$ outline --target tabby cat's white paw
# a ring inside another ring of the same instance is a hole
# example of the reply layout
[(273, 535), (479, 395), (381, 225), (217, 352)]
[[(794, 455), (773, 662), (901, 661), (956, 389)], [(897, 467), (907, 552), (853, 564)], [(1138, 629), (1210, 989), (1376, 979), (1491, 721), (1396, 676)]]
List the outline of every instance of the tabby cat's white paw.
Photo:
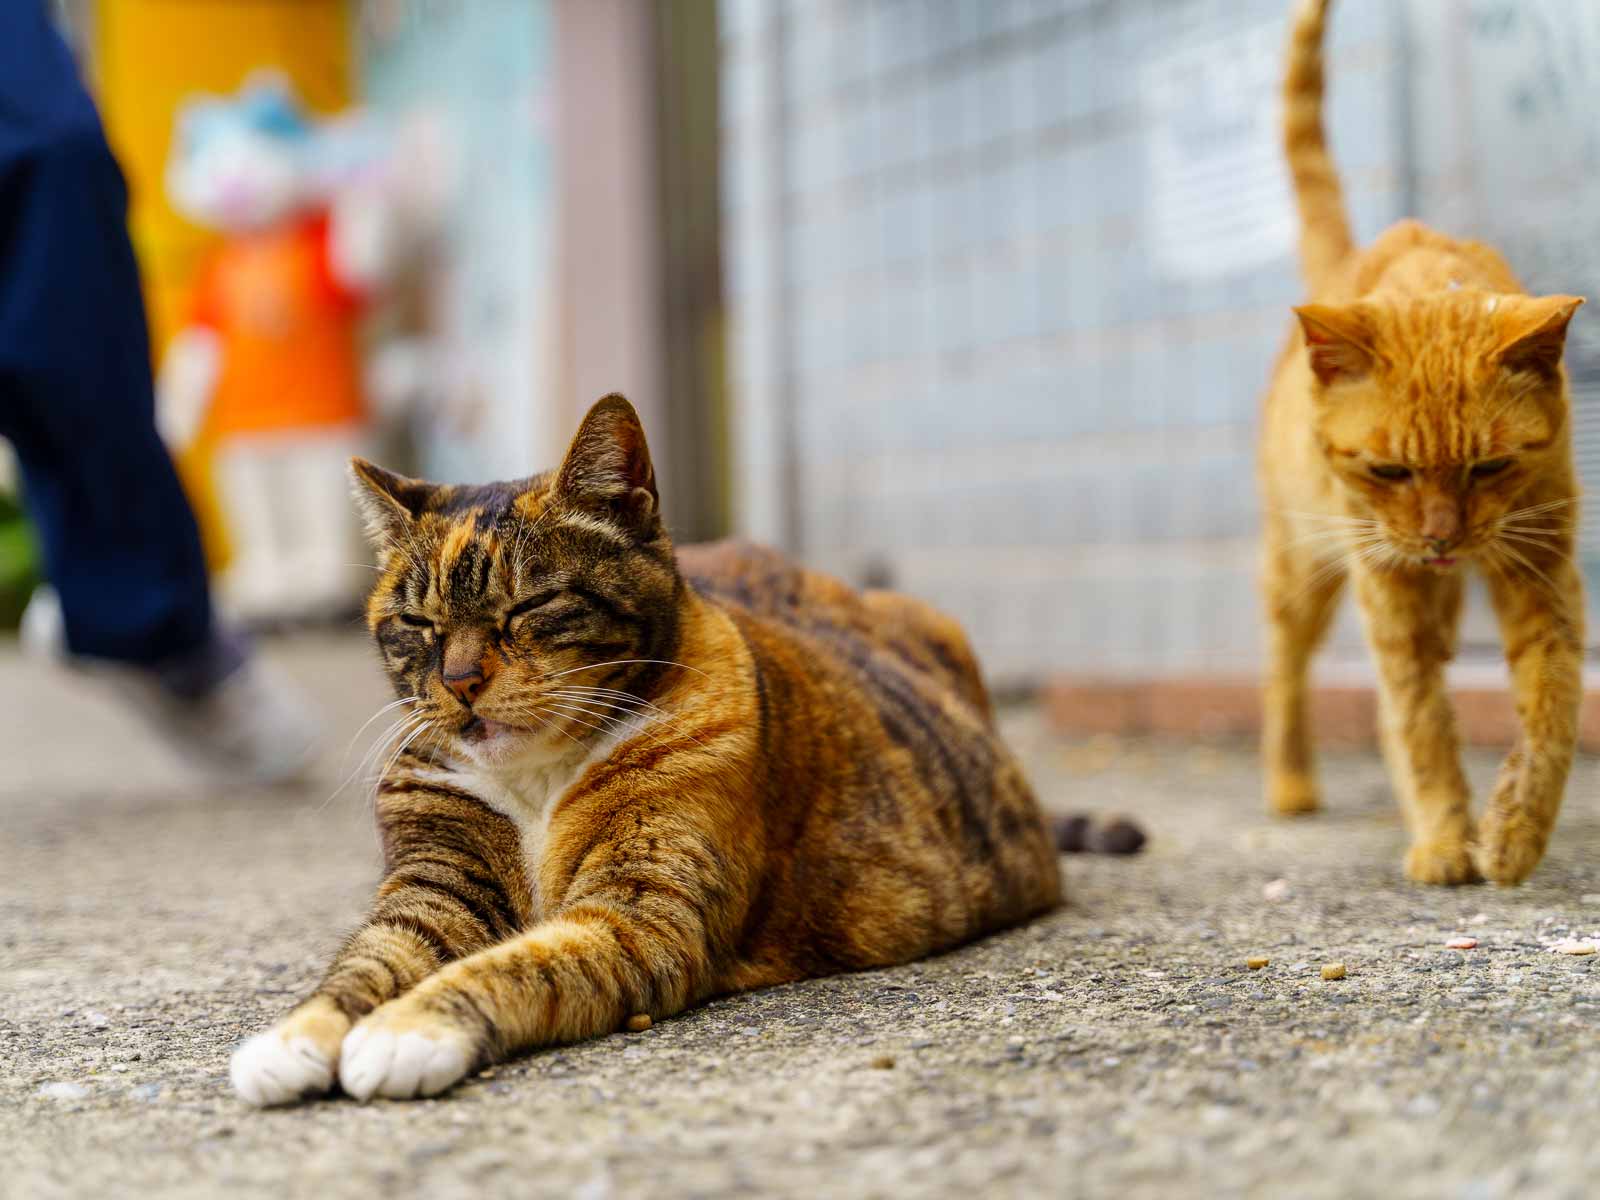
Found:
[(286, 1036), (274, 1029), (252, 1037), (235, 1050), (230, 1063), (230, 1079), (237, 1094), (249, 1104), (261, 1107), (285, 1104), (330, 1091), (334, 1081), (334, 1063), (310, 1037)]
[(442, 1030), (438, 1035), (417, 1030), (396, 1033), (378, 1026), (364, 1023), (351, 1030), (344, 1040), (340, 1056), (339, 1079), (345, 1092), (362, 1102), (376, 1095), (396, 1100), (437, 1095), (465, 1076), (472, 1065), (472, 1048), (467, 1038)]

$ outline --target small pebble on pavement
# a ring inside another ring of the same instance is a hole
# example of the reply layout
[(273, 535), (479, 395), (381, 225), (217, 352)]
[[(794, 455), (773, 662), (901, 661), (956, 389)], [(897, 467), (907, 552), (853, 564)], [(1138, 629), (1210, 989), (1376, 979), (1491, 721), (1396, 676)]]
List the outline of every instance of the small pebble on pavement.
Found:
[(1553, 952), (1567, 955), (1580, 956), (1594, 955), (1597, 949), (1594, 941), (1571, 939), (1564, 939), (1551, 947)]
[(67, 1101), (83, 1099), (89, 1095), (89, 1088), (79, 1083), (64, 1081), (55, 1081), (43, 1084), (37, 1089), (37, 1095), (47, 1099)]

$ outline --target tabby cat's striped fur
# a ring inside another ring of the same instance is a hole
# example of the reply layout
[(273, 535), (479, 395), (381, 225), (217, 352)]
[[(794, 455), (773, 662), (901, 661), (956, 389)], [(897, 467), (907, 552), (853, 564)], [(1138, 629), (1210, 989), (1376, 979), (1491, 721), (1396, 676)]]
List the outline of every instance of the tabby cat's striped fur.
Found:
[(644, 433), (627, 401), (611, 395), (590, 410), (560, 470), (514, 484), (447, 488), (399, 478), (359, 461), (353, 465), (382, 559), (367, 617), (415, 737), (382, 776), (376, 801), (386, 867), (369, 920), (348, 940), (313, 996), (234, 1055), (233, 1083), (247, 1101), (276, 1104), (341, 1086), (354, 1097), (432, 1095), (476, 1068), (529, 1047), (615, 1031), (634, 1013), (665, 1017), (714, 994), (925, 956), (1050, 908), (1060, 900), (1057, 861), (1028, 784), (997, 735), (975, 661), (958, 626), (924, 604), (885, 592), (860, 592), (755, 548), (726, 543), (675, 553), (662, 524)]

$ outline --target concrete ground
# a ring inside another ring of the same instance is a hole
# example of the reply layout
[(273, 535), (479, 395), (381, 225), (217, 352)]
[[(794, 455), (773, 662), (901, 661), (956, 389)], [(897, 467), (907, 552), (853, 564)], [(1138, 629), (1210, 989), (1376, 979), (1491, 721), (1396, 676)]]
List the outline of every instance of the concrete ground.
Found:
[[(1048, 805), (1129, 812), (1146, 824), (1153, 842), (1136, 860), (1064, 859), (1071, 904), (1050, 918), (930, 962), (724, 999), (639, 1035), (621, 1034), (509, 1063), (434, 1102), (357, 1105), (339, 1098), (288, 1110), (253, 1112), (231, 1097), (224, 1074), (231, 1046), (276, 1017), (312, 982), (331, 946), (360, 913), (378, 862), (361, 787), (336, 794), (338, 753), (382, 694), (366, 647), (324, 639), (274, 649), (323, 703), (333, 753), (313, 786), (279, 793), (207, 785), (172, 766), (121, 710), (88, 686), (0, 657), (0, 1195), (10, 1197), (165, 1195), (484, 1196), (1187, 1196), (1581, 1197), (1600, 1191), (1600, 967), (1547, 948), (1562, 937), (1600, 933), (1600, 832), (1594, 763), (1581, 765), (1553, 851), (1530, 884), (1516, 890), (1420, 890), (1399, 878), (1403, 836), (1377, 762), (1364, 755), (1328, 760), (1329, 812), (1316, 819), (1274, 824), (1263, 817), (1247, 748), (1052, 740), (1025, 709), (1006, 718)], [(1344, 962), (1344, 981), (1322, 982), (1321, 966)], [(1479, 939), (1470, 952), (1444, 948), (1459, 933)], [(1480, 788), (1493, 762), (1473, 759)]]

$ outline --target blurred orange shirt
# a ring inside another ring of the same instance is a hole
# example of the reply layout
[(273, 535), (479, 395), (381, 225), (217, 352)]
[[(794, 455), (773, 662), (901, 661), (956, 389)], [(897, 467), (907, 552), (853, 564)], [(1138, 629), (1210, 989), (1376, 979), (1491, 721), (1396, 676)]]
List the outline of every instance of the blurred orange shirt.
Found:
[(360, 297), (340, 285), (328, 268), (328, 218), (318, 215), (272, 231), (231, 237), (213, 252), (201, 274), (193, 301), (193, 323), (215, 331), (220, 341), (220, 372), (204, 426), (214, 436), (333, 427), (365, 421), (355, 320)]

